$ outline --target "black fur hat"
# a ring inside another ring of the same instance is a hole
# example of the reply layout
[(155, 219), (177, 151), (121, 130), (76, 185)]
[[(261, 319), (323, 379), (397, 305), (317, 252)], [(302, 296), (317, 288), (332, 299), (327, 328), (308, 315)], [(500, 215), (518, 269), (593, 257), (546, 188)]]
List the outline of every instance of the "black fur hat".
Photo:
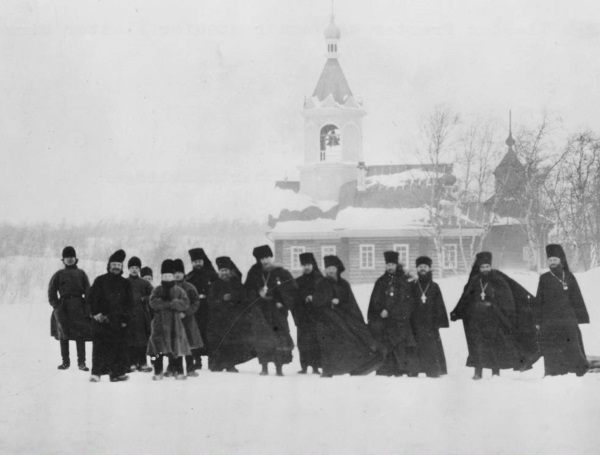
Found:
[(127, 267), (130, 268), (136, 266), (140, 268), (142, 267), (142, 265), (141, 261), (138, 257), (134, 256), (130, 258), (127, 264)]
[(432, 265), (432, 259), (427, 256), (421, 256), (416, 259), (416, 267), (423, 264), (428, 265), (430, 268)]
[(173, 260), (169, 259), (165, 259), (162, 263), (161, 266), (161, 274), (173, 274), (175, 271)]
[(115, 252), (110, 256), (108, 261), (109, 263), (116, 262), (123, 263), (125, 259), (126, 255), (125, 251), (121, 249)]
[(173, 262), (174, 272), (178, 272), (185, 273), (185, 267), (183, 261), (180, 259), (174, 259)]

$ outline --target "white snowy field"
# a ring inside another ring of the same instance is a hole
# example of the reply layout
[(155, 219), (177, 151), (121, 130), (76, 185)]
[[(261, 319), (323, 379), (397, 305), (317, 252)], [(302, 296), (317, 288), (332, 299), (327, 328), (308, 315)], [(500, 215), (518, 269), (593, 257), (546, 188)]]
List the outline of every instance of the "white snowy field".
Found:
[[(526, 373), (504, 372), (500, 378), (491, 379), (487, 370), (483, 381), (473, 382), (471, 369), (465, 368), (466, 350), (462, 323), (451, 323), (451, 328), (442, 331), (450, 375), (440, 379), (417, 378), (345, 377), (326, 379), (310, 375), (300, 377), (297, 352), (293, 364), (284, 367), (285, 377), (261, 377), (256, 359), (240, 367), (240, 374), (214, 373), (202, 370), (199, 377), (181, 381), (170, 379), (154, 383), (150, 374), (134, 373), (126, 383), (109, 383), (105, 376), (100, 383), (88, 383), (89, 374), (77, 370), (57, 371), (60, 359), (58, 342), (49, 337), (50, 306), (45, 303), (44, 284), (25, 301), (4, 300), (0, 306), (0, 361), (2, 376), (0, 383), (0, 454), (179, 454), (240, 454), (244, 455), (297, 454), (593, 454), (600, 453), (600, 374), (544, 378), (542, 361)], [(593, 324), (581, 327), (588, 354), (600, 354), (600, 312), (597, 301), (600, 288), (600, 269), (577, 275)], [(453, 308), (463, 287), (465, 276), (440, 280), (448, 312)], [(511, 274), (534, 293), (538, 276), (535, 274)], [(354, 289), (365, 312), (370, 285)], [(71, 342), (71, 362), (76, 362), (75, 344)], [(91, 360), (91, 346), (88, 342), (88, 367)]]

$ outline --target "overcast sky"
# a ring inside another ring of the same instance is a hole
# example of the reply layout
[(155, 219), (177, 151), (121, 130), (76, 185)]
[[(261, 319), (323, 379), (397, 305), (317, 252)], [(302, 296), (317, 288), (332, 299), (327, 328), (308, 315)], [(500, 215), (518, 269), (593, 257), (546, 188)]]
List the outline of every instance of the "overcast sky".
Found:
[[(324, 29), (329, 20), (330, 0), (175, 1), (3, 0), (0, 4), (0, 214), (2, 220), (82, 222), (114, 217), (156, 219), (164, 214), (175, 219), (189, 213), (196, 218), (216, 215), (252, 217), (260, 212), (259, 204), (244, 203), (246, 197), (261, 202), (261, 188), (271, 187), (274, 180), (283, 176), (284, 163), (297, 163), (302, 157), (303, 96), (311, 95), (325, 61)], [(367, 114), (364, 124), (364, 153), (367, 164), (408, 160), (413, 153), (418, 120), (440, 102), (451, 106), (465, 118), (495, 118), (504, 129), (509, 108), (516, 124), (532, 125), (544, 108), (561, 120), (560, 130), (569, 132), (598, 127), (600, 64), (600, 4), (596, 1), (548, 1), (346, 0), (335, 4), (336, 21), (342, 32), (340, 61), (354, 95), (363, 98)]]

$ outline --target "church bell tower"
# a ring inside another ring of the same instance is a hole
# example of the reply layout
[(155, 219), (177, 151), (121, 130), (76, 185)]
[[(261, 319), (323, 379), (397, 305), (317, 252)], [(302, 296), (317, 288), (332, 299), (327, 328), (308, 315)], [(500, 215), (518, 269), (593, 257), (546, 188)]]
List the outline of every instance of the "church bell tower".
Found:
[(341, 33), (332, 13), (329, 23), (324, 32), (327, 49), (325, 65), (312, 95), (305, 98), (303, 111), (305, 143), (303, 164), (300, 168), (300, 192), (322, 201), (337, 201), (340, 188), (344, 183), (358, 179), (359, 163), (363, 161), (362, 140), (362, 118), (366, 113), (362, 107), (362, 101), (355, 99), (339, 63), (339, 45)]

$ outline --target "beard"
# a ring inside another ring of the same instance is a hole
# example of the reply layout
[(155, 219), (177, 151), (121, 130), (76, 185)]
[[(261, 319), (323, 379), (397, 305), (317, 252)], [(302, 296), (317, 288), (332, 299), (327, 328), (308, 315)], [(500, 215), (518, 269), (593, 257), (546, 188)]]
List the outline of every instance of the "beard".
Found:
[(418, 275), (419, 280), (423, 282), (427, 282), (432, 280), (432, 273), (431, 271), (427, 271), (425, 272), (419, 272)]
[(550, 265), (550, 270), (555, 273), (562, 273), (563, 269), (563, 268), (562, 264), (552, 264), (554, 265)]

